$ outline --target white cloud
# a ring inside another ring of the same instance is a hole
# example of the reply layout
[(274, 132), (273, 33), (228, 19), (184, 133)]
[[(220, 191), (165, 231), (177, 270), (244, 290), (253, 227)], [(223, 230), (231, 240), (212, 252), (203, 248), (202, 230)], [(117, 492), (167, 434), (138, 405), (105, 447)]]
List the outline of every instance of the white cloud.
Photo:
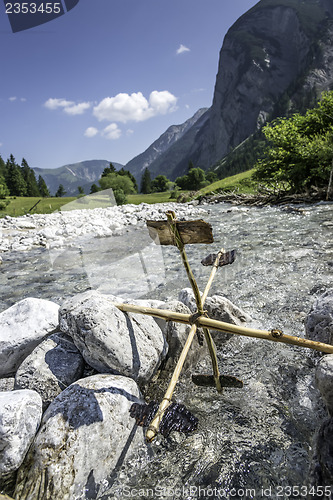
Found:
[(85, 132), (84, 135), (89, 138), (93, 137), (98, 134), (98, 129), (94, 127), (88, 127)]
[(190, 49), (182, 44), (180, 44), (180, 45), (176, 52), (177, 55), (187, 52), (191, 51), (190, 50)]
[[(18, 100), (18, 98), (17, 96), (12, 96), (7, 99), (11, 102), (14, 102)], [(22, 97), (19, 100), (21, 102), (26, 102), (27, 100), (26, 98)]]
[(125, 93), (120, 93), (113, 97), (105, 97), (93, 110), (94, 116), (100, 121), (104, 120), (125, 123), (129, 121), (143, 121), (159, 114), (165, 114), (176, 109), (177, 98), (168, 91), (152, 91), (148, 101), (141, 92), (129, 94)]
[(75, 103), (71, 101), (67, 101), (66, 99), (50, 98), (44, 103), (44, 106), (48, 108), (48, 109), (55, 110), (59, 108), (64, 108), (69, 107), (74, 105)]
[(91, 104), (88, 102), (83, 102), (81, 103), (75, 104), (71, 106), (65, 107), (64, 110), (67, 114), (74, 115), (80, 115), (84, 113), (85, 111), (91, 107)]
[(116, 123), (112, 123), (106, 127), (102, 132), (102, 136), (106, 138), (111, 140), (115, 140), (119, 138), (121, 135), (121, 131), (118, 127)]
[(75, 102), (64, 99), (54, 98), (49, 98), (44, 104), (44, 106), (51, 110), (55, 110), (61, 108), (63, 109), (65, 113), (72, 115), (78, 115), (83, 114), (86, 110), (90, 108), (91, 104), (87, 102), (83, 102), (76, 104)]

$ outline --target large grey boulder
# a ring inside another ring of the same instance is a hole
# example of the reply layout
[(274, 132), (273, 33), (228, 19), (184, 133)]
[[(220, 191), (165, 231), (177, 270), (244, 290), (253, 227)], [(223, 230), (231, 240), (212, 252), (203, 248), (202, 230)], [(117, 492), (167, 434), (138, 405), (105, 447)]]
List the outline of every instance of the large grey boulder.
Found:
[(40, 498), (56, 500), (89, 499), (102, 497), (104, 491), (111, 487), (118, 470), (132, 454), (145, 453), (146, 445), (142, 429), (137, 427), (134, 419), (130, 417), (129, 410), (133, 402), (142, 402), (138, 386), (132, 379), (113, 375), (100, 374), (77, 381), (67, 388), (54, 400), (45, 412), (38, 434), (18, 474), (15, 497), (21, 500)]
[(317, 298), (307, 316), (305, 323), (306, 337), (312, 340), (329, 344), (333, 344), (333, 288), (329, 289), (323, 294)]
[(0, 313), (0, 376), (7, 376), (13, 374), (22, 362), (44, 338), (56, 330), (58, 323), (58, 314), (59, 306), (53, 302), (41, 299), (33, 298), (26, 298)]
[(72, 383), (81, 378), (84, 370), (85, 363), (82, 356), (70, 338), (65, 334), (57, 333), (51, 335), (37, 346), (34, 350), (23, 362), (18, 369), (15, 378), (15, 389), (32, 389), (39, 393), (43, 401), (43, 409), (44, 411), (47, 407), (59, 393)]
[(75, 344), (82, 354), (87, 363), (101, 373), (112, 373), (124, 375), (132, 378), (140, 383), (147, 383), (157, 370), (166, 353), (166, 343), (161, 330), (152, 317), (122, 312), (113, 305), (111, 298), (94, 291), (89, 291), (72, 298), (64, 303), (61, 308), (59, 314), (61, 330), (70, 334)]
[(0, 477), (6, 476), (19, 468), (36, 434), (41, 420), (42, 412), (42, 402), (40, 397), (35, 391), (27, 390), (19, 390), (17, 391), (0, 392)]
[(331, 415), (333, 416), (333, 354), (329, 354), (322, 357), (318, 364), (316, 368), (316, 382), (319, 389), (324, 400)]

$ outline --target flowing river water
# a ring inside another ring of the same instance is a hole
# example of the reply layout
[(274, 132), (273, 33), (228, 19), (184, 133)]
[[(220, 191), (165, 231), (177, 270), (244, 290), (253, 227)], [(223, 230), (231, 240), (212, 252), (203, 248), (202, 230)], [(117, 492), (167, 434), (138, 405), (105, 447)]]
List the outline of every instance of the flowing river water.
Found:
[[(186, 436), (175, 434), (169, 440), (159, 439), (151, 445), (151, 457), (136, 457), (122, 466), (116, 478), (106, 478), (105, 498), (124, 499), (136, 496), (143, 498), (181, 498), (187, 500), (199, 498), (295, 498), (287, 488), (307, 486), (313, 434), (325, 414), (315, 386), (314, 368), (321, 354), (306, 349), (233, 335), (228, 341), (217, 342), (220, 368), (222, 373), (236, 376), (244, 381), (244, 389), (227, 389), (219, 396), (214, 389), (193, 386), (188, 372), (182, 375), (173, 399), (184, 404), (199, 418), (198, 431)], [(265, 329), (278, 328), (291, 335), (304, 336), (304, 320), (312, 304), (318, 296), (333, 285), (333, 204), (323, 204), (284, 208), (271, 207), (259, 208), (235, 207), (228, 204), (206, 205), (207, 213), (203, 218), (212, 225), (215, 242), (211, 245), (188, 245), (187, 252), (200, 289), (204, 289), (210, 270), (200, 265), (201, 258), (222, 248), (237, 250), (235, 263), (219, 270), (214, 280), (211, 293), (225, 296), (254, 319), (248, 326)], [(135, 227), (114, 238), (103, 238), (74, 245), (61, 253), (58, 249), (40, 249), (2, 254), (0, 311), (21, 299), (30, 296), (52, 300), (60, 304), (65, 298), (90, 288), (127, 298), (177, 299), (178, 292), (189, 285), (176, 248), (153, 246), (143, 227)], [(193, 371), (201, 373), (210, 371), (209, 359), (204, 359)]]

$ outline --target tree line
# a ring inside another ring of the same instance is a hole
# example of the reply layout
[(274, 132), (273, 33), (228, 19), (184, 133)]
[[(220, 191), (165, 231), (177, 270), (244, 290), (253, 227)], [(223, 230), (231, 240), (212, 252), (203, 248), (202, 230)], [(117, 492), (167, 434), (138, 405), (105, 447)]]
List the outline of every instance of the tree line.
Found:
[(218, 180), (218, 176), (212, 171), (205, 172), (203, 169), (194, 166), (194, 164), (190, 161), (188, 165), (188, 170), (186, 174), (176, 178), (175, 182), (171, 182), (165, 175), (159, 175), (152, 180), (150, 172), (148, 168), (145, 169), (141, 179), (141, 186), (140, 193), (147, 194), (155, 192), (163, 192), (169, 189), (195, 191), (200, 189), (205, 186)]
[[(161, 174), (152, 179), (149, 169), (145, 168), (141, 178), (140, 186), (140, 193), (145, 194), (170, 191), (177, 192), (177, 190), (197, 190), (218, 179), (215, 173), (209, 172), (208, 173), (199, 168), (195, 168), (190, 161), (187, 174), (176, 179), (175, 182), (170, 181), (166, 176)], [(111, 162), (108, 168), (107, 166), (103, 172), (101, 178), (98, 182), (99, 186), (94, 183), (91, 187), (90, 194), (112, 188), (117, 204), (123, 204), (127, 202), (127, 194), (139, 193), (139, 188), (135, 178), (129, 171), (122, 168), (117, 171)]]
[(39, 175), (37, 180), (33, 170), (29, 166), (27, 161), (23, 158), (20, 166), (17, 162), (12, 154), (7, 160), (6, 163), (0, 155), (0, 201), (0, 208), (3, 208), (8, 203), (4, 200), (9, 196), (47, 197), (51, 196), (44, 179)]

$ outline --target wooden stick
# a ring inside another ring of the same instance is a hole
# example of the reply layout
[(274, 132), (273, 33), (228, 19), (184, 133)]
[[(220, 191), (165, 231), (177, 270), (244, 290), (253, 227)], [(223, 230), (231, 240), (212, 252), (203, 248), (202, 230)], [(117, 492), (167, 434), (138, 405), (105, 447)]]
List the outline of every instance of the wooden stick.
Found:
[[(179, 378), (182, 368), (197, 329), (197, 324), (193, 323), (191, 328), (175, 368), (170, 382), (166, 392), (157, 412), (150, 425), (149, 426), (146, 436), (147, 441), (150, 442), (155, 438), (166, 409), (171, 402), (172, 396)], [(206, 298), (212, 283), (218, 264), (218, 259), (216, 259), (216, 266), (212, 270), (204, 292), (202, 297)], [(188, 317), (190, 323), (191, 315), (183, 315)], [(215, 379), (215, 371), (214, 373), (214, 381)]]
[[(215, 320), (202, 316), (196, 319), (196, 326), (206, 327), (209, 329), (254, 338), (256, 338), (308, 348), (325, 353), (329, 353), (333, 354), (333, 345), (323, 343), (285, 334), (280, 335), (273, 330), (271, 331), (255, 329), (240, 326)], [(135, 305), (114, 303), (117, 308), (124, 312), (132, 312), (157, 317), (166, 321), (173, 321), (185, 324), (190, 324), (192, 315), (188, 314), (180, 313), (168, 310), (161, 310), (153, 308), (139, 306)]]
[[(219, 265), (219, 258), (221, 254), (221, 250), (218, 254), (213, 265), (213, 269), (204, 293), (204, 300), (202, 300), (198, 286), (189, 263), (182, 238), (178, 230), (176, 222), (176, 215), (172, 210), (166, 212), (170, 229), (174, 237), (175, 243), (180, 252), (183, 263), (194, 294), (199, 316), (204, 314), (203, 305), (204, 301), (205, 301), (217, 269)], [(211, 358), (215, 383), (217, 391), (222, 393), (222, 387), (220, 381), (220, 377), (216, 352), (211, 334), (207, 328), (203, 328), (205, 339), (207, 343), (209, 352)]]

